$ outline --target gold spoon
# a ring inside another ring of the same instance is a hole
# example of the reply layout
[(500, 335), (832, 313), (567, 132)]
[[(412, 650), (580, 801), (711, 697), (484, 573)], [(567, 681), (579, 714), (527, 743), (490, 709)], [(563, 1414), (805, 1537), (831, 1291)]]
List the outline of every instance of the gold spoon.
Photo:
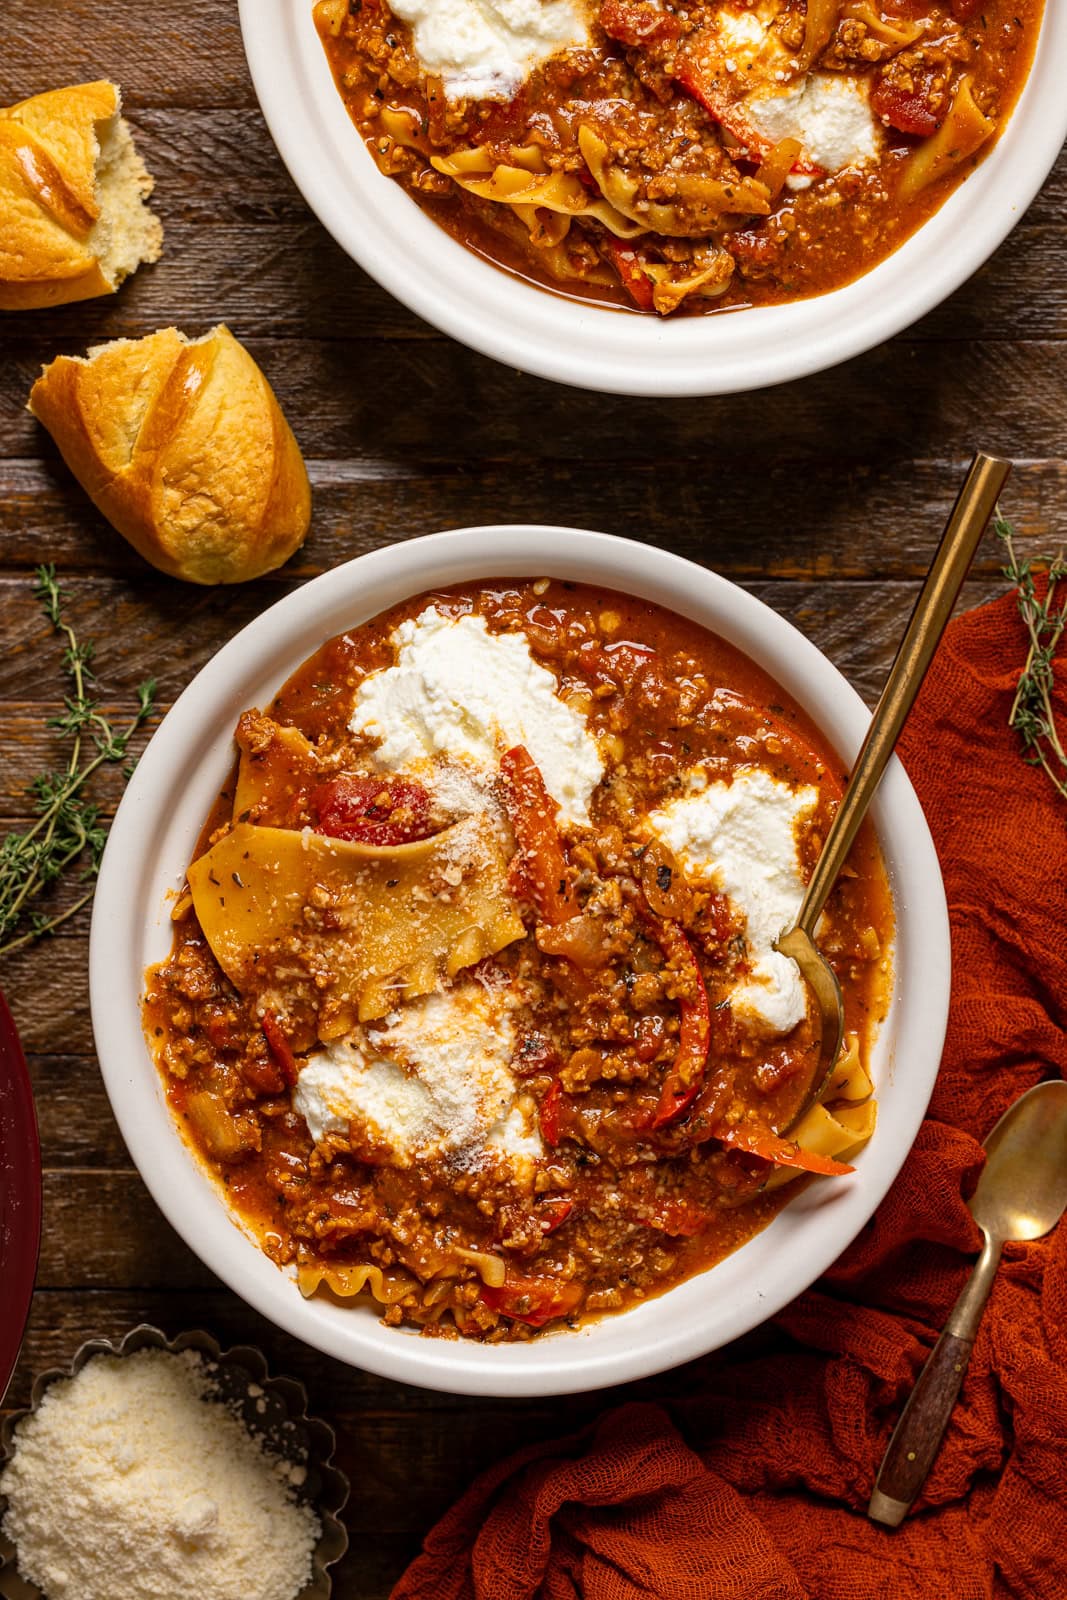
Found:
[(809, 1092), (784, 1131), (789, 1131), (823, 1092), (841, 1051), (844, 1029), (843, 997), (834, 971), (814, 943), (814, 933), (828, 897), (853, 844), (948, 621), (974, 555), (1012, 465), (978, 451), (959, 494), (872, 717), (871, 723), (809, 882), (795, 926), (780, 937), (774, 948), (795, 961), (815, 998), (820, 1024), (820, 1054)]
[(956, 1400), (1005, 1242), (1039, 1239), (1055, 1226), (1067, 1206), (1067, 1082), (1044, 1081), (1021, 1096), (1002, 1116), (985, 1141), (986, 1164), (969, 1207), (984, 1236), (984, 1249), (921, 1373), (898, 1422), (880, 1467), (868, 1509), (869, 1518), (896, 1528), (900, 1524), (925, 1482)]

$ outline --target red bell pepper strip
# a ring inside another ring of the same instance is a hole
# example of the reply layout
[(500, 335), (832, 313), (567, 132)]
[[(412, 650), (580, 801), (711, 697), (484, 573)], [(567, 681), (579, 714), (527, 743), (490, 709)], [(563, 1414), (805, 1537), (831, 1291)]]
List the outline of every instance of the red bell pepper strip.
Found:
[(328, 782), (316, 786), (310, 797), (313, 814), (317, 816), (317, 831), (330, 837), (379, 847), (403, 844), (427, 837), (433, 830), (429, 822), (429, 796), (422, 786), (409, 780), (348, 774), (341, 774)]
[(654, 311), (654, 285), (642, 268), (642, 258), (637, 251), (617, 240), (612, 239), (607, 242), (607, 249), (622, 283), (639, 309), (645, 311)]
[(583, 1297), (583, 1287), (575, 1282), (561, 1283), (552, 1279), (538, 1279), (509, 1274), (504, 1285), (498, 1288), (483, 1286), (480, 1297), (490, 1309), (507, 1318), (523, 1322), (533, 1327), (540, 1327), (557, 1318), (567, 1316), (577, 1308)]
[(501, 761), (505, 804), (518, 847), (522, 874), (532, 902), (541, 921), (554, 925), (574, 917), (578, 910), (570, 872), (555, 819), (558, 808), (548, 793), (540, 770), (523, 746), (517, 746), (505, 753)]
[[(759, 163), (766, 160), (773, 150), (775, 142), (748, 120), (738, 102), (733, 100), (713, 73), (703, 68), (691, 56), (678, 60), (673, 80), (701, 105), (713, 122), (720, 126)], [(806, 161), (796, 161), (790, 171), (797, 176), (820, 177), (825, 175), (823, 168)]]
[(743, 1125), (732, 1125), (723, 1123), (714, 1129), (714, 1137), (728, 1147), (763, 1159), (772, 1163), (826, 1176), (847, 1175), (855, 1170), (853, 1166), (801, 1148), (797, 1141), (786, 1138), (767, 1130), (756, 1129)]
[(688, 938), (677, 923), (647, 917), (646, 924), (668, 959), (678, 967), (687, 970), (691, 979), (693, 993), (679, 999), (680, 1031), (677, 1052), (662, 1086), (659, 1103), (649, 1125), (651, 1129), (657, 1130), (676, 1120), (689, 1107), (704, 1085), (711, 1039), (711, 1021), (708, 997), (699, 964)]
[(562, 1197), (558, 1197), (541, 1202), (537, 1209), (537, 1218), (543, 1232), (546, 1236), (556, 1231), (566, 1220), (574, 1210), (574, 1201)]
[(677, 62), (674, 79), (684, 91), (696, 99), (711, 119), (760, 160), (766, 159), (775, 143), (761, 132), (748, 120), (735, 100), (731, 99), (714, 74), (702, 69), (694, 58), (686, 56)]
[(297, 1083), (298, 1071), (295, 1055), (275, 1015), (269, 1011), (262, 1014), (261, 1025), (270, 1053), (282, 1076), (287, 1087), (291, 1088)]

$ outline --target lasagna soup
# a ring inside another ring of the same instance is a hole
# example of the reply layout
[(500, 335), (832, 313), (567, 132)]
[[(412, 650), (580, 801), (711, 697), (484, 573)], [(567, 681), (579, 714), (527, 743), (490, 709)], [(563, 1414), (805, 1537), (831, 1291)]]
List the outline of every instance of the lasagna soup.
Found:
[(798, 970), (774, 945), (791, 922), (841, 790), (841, 766), (816, 729), (770, 678), (725, 642), (660, 607), (622, 595), (544, 579), (454, 588), (421, 596), (323, 645), (264, 710), (248, 709), (237, 723), (238, 766), (206, 825), (175, 910), (173, 953), (148, 973), (144, 1022), (175, 1114), (237, 1215), (305, 1293), (370, 1299), (389, 1323), (486, 1340), (529, 1338), (540, 1328), (630, 1306), (706, 1268), (765, 1226), (804, 1175), (846, 1182), (850, 1157), (875, 1128), (868, 1053), (888, 995), (893, 913), (877, 842), (865, 829), (832, 895), (819, 932), (845, 993), (847, 1050), (813, 1108), (818, 1024)]
[(1021, 89), (1040, 29), (1041, 0), (713, 0), (318, 0), (314, 12), (338, 86), (374, 160), (460, 242), (539, 284), (661, 315), (794, 300), (839, 287), (882, 260), (931, 214), (993, 144)]

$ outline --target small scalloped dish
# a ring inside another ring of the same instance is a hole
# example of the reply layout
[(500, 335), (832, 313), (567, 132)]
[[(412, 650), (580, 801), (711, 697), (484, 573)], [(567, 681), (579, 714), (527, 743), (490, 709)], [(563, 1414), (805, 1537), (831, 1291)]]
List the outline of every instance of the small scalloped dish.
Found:
[[(98, 1354), (123, 1358), (149, 1349), (175, 1355), (194, 1350), (212, 1365), (218, 1400), (235, 1411), (251, 1435), (260, 1438), (273, 1455), (303, 1468), (307, 1474), (295, 1492), (301, 1502), (313, 1508), (321, 1523), (321, 1533), (312, 1553), (312, 1576), (291, 1600), (328, 1600), (333, 1586), (329, 1569), (345, 1554), (349, 1537), (339, 1517), (349, 1497), (349, 1479), (332, 1463), (336, 1436), (322, 1419), (307, 1415), (307, 1394), (302, 1384), (292, 1378), (271, 1376), (263, 1353), (253, 1346), (242, 1345), (223, 1350), (213, 1336), (202, 1330), (189, 1331), (169, 1340), (163, 1332), (145, 1323), (133, 1328), (118, 1343), (101, 1337), (83, 1343), (66, 1369), (52, 1369), (35, 1377), (29, 1407), (9, 1414), (0, 1428), (0, 1469), (12, 1456), (18, 1424), (34, 1412), (53, 1382), (74, 1377)], [(17, 1550), (8, 1537), (0, 1531), (0, 1595), (6, 1600), (49, 1600), (17, 1570)], [(0, 1520), (7, 1505), (0, 1493)]]

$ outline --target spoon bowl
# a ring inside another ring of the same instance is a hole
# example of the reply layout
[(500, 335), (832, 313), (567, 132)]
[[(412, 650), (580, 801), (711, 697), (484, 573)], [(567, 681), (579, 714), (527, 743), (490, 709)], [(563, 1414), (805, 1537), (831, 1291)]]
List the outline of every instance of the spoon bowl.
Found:
[(999, 1120), (985, 1142), (987, 1161), (976, 1189), (968, 1205), (983, 1234), (1002, 1241), (1029, 1241), (1042, 1237), (1054, 1227), (1067, 1207), (1067, 1082), (1057, 1080), (1039, 1084), (1019, 1098)]
[(1051, 1231), (1067, 1208), (1067, 1083), (1057, 1080), (1039, 1084), (1017, 1099), (1001, 1117), (985, 1141), (986, 1165), (968, 1206), (984, 1236), (983, 1250), (905, 1406), (883, 1458), (867, 1512), (871, 1519), (895, 1528), (903, 1520), (925, 1481), (952, 1413), (1005, 1242), (1036, 1240)]

